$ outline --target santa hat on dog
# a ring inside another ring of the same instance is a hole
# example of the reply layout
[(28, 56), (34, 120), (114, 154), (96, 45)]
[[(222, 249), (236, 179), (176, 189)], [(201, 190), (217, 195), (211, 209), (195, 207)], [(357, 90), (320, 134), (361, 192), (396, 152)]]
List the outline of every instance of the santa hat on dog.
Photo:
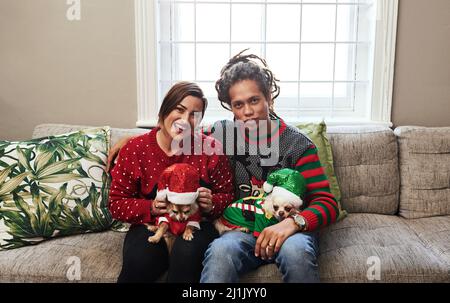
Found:
[(160, 177), (158, 184), (156, 199), (165, 201), (166, 197), (168, 201), (174, 204), (184, 205), (188, 205), (193, 203), (197, 200), (198, 194), (197, 190), (200, 186), (199, 182), (200, 178), (199, 174), (196, 168), (188, 164), (182, 163), (178, 163), (170, 166), (164, 170)]

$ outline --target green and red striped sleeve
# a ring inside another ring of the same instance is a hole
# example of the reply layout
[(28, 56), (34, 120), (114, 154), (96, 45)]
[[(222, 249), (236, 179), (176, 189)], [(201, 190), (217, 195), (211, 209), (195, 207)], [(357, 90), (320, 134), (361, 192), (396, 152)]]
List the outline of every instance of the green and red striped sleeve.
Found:
[(334, 196), (331, 192), (329, 182), (319, 159), (317, 149), (314, 145), (311, 145), (298, 160), (294, 168), (302, 174), (306, 181), (306, 192), (304, 196), (306, 208), (300, 213), (305, 219), (307, 222), (309, 232), (329, 225), (336, 221), (339, 214), (338, 204)]

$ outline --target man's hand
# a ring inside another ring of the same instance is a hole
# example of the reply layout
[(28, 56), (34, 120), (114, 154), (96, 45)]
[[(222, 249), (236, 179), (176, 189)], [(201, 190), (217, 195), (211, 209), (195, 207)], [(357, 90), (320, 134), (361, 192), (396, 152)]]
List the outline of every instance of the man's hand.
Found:
[(198, 188), (199, 194), (197, 201), (199, 205), (200, 211), (205, 214), (210, 214), (213, 209), (212, 195), (212, 191), (210, 189), (203, 187)]
[(135, 136), (128, 136), (120, 139), (111, 149), (108, 156), (107, 163), (106, 171), (108, 172), (113, 169), (113, 168), (116, 163), (117, 156), (120, 150), (128, 141), (134, 137)]
[(291, 218), (288, 218), (274, 225), (265, 228), (260, 234), (256, 242), (255, 251), (255, 256), (258, 257), (260, 256), (262, 260), (270, 259), (279, 251), (282, 245), (286, 239), (297, 232), (299, 228)]
[(151, 212), (152, 216), (161, 216), (167, 213), (168, 212), (167, 209), (168, 202), (167, 201), (157, 200), (153, 200), (153, 201), (151, 205)]

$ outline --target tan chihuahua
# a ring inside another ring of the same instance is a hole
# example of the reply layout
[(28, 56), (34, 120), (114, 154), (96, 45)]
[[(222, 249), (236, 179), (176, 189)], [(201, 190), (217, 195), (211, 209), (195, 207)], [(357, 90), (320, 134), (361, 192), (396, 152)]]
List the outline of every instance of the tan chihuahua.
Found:
[(159, 242), (163, 236), (170, 253), (175, 239), (175, 235), (179, 235), (182, 234), (182, 238), (187, 241), (191, 241), (194, 237), (194, 230), (199, 228), (198, 223), (194, 221), (191, 221), (192, 217), (198, 214), (198, 204), (196, 203), (185, 205), (174, 204), (169, 202), (167, 208), (168, 212), (167, 215), (158, 218), (159, 225), (154, 225), (146, 224), (149, 231), (156, 233), (154, 235), (149, 237), (148, 240), (151, 243), (159, 243)]

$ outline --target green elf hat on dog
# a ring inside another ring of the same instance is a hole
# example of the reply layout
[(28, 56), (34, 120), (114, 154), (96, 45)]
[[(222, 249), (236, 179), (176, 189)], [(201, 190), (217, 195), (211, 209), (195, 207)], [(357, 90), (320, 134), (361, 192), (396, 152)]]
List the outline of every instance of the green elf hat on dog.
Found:
[(300, 207), (303, 203), (301, 196), (306, 190), (306, 183), (305, 178), (297, 171), (289, 168), (286, 168), (275, 171), (269, 175), (266, 182), (264, 183), (263, 188), (266, 193), (272, 193), (272, 195), (277, 196), (283, 197), (290, 202), (294, 204), (296, 208)]

